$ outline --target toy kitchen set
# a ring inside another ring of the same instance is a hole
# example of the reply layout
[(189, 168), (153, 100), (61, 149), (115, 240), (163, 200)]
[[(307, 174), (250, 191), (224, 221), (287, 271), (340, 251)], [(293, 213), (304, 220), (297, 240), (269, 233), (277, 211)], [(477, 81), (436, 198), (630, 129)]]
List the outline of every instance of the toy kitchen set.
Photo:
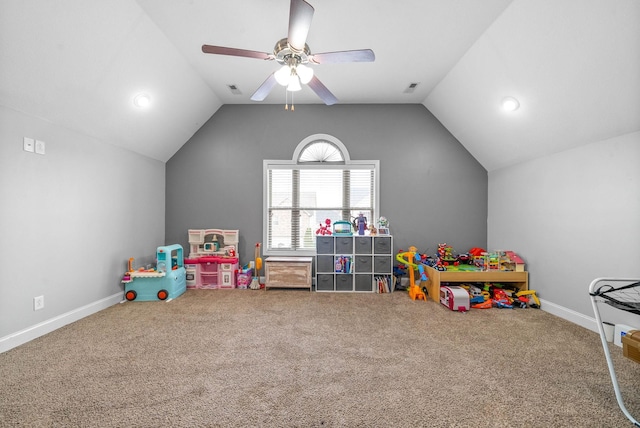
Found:
[(186, 288), (217, 289), (236, 288), (236, 275), (239, 265), (238, 243), (239, 239), (239, 230), (203, 229), (189, 229), (188, 234), (190, 250), (189, 258), (184, 260), (186, 272)]

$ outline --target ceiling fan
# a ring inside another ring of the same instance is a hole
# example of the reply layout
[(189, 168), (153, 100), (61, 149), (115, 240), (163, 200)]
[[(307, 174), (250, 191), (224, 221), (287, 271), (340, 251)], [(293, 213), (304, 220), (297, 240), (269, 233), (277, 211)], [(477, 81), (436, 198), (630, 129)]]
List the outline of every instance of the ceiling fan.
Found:
[(276, 43), (273, 53), (267, 53), (256, 51), (208, 45), (202, 45), (203, 53), (245, 57), (266, 60), (274, 60), (283, 66), (280, 69), (271, 74), (251, 96), (252, 101), (263, 101), (277, 83), (287, 87), (287, 91), (301, 91), (301, 84), (307, 84), (323, 101), (327, 105), (335, 104), (338, 100), (320, 80), (314, 75), (313, 70), (306, 64), (346, 63), (351, 62), (372, 62), (376, 59), (373, 51), (369, 49), (342, 51), (312, 54), (306, 41), (315, 9), (304, 0), (291, 0), (289, 19), (288, 37), (280, 40)]

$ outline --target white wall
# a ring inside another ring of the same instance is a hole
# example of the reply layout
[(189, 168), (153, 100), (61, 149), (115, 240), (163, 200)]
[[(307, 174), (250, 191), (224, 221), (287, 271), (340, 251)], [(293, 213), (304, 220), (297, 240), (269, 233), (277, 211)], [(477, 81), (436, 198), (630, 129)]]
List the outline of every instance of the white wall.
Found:
[[(590, 328), (595, 328), (594, 317), (588, 293), (589, 282), (598, 277), (623, 277), (640, 278), (640, 133), (632, 133), (613, 139), (597, 142), (489, 173), (488, 246), (493, 249), (512, 249), (524, 256), (530, 275), (530, 288), (537, 291), (546, 310)], [(640, 317), (624, 315), (625, 321), (640, 328)]]
[[(77, 133), (43, 120), (0, 106), (0, 256), (4, 273), (0, 286), (0, 352), (11, 348), (121, 300), (123, 290), (120, 280), (129, 257), (142, 257), (148, 259), (155, 254), (156, 247), (164, 244), (165, 167), (163, 163)], [(23, 151), (24, 136), (40, 139), (46, 143), (46, 155), (40, 155)], [(45, 308), (34, 312), (33, 297), (44, 295)]]

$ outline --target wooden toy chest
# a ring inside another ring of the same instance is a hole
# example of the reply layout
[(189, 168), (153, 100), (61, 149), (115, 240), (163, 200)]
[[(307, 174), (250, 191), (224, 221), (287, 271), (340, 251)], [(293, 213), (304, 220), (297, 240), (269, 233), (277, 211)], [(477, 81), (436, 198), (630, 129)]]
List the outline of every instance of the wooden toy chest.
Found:
[(627, 334), (622, 337), (623, 351), (623, 355), (628, 358), (639, 363), (640, 363), (640, 330), (629, 330)]
[(463, 288), (459, 286), (447, 285), (440, 286), (440, 302), (450, 310), (464, 312), (468, 311), (470, 307), (470, 300), (468, 292)]
[(311, 291), (311, 273), (312, 257), (268, 257), (265, 261), (265, 290), (268, 288), (307, 288)]

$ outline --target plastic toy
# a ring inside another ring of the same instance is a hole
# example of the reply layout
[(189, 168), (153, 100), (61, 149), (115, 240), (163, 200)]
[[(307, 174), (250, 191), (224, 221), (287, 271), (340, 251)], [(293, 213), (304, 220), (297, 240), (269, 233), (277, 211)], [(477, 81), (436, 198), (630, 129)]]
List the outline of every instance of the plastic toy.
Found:
[(157, 263), (156, 268), (148, 269), (141, 268), (136, 271), (133, 267), (133, 258), (129, 258), (128, 271), (123, 277), (122, 281), (125, 285), (124, 294), (126, 300), (131, 301), (135, 300), (140, 301), (167, 301), (182, 295), (186, 290), (186, 271), (184, 265), (183, 249), (181, 245), (176, 244), (167, 246), (161, 246), (157, 248), (156, 255)]
[(386, 217), (382, 216), (378, 219), (378, 229), (377, 233), (381, 235), (389, 235), (390, 233), (389, 226), (389, 222)]
[(492, 301), (494, 306), (500, 308), (513, 308), (512, 299), (508, 295), (505, 290), (498, 288), (493, 288), (493, 296)]
[(404, 286), (401, 285), (401, 280), (402, 276), (406, 275), (406, 266), (402, 265), (398, 265), (393, 267), (393, 274), (395, 278), (396, 288), (399, 289), (404, 289)]
[[(220, 256), (239, 257), (238, 251), (239, 237), (239, 230), (205, 229), (188, 229), (188, 238), (190, 246), (189, 259), (194, 259), (205, 256)], [(231, 252), (235, 253), (232, 256)]]
[(358, 217), (355, 218), (353, 222), (354, 229), (358, 229), (358, 235), (364, 235), (367, 228), (367, 220), (363, 213), (359, 213)]
[[(526, 298), (526, 302), (530, 307), (539, 309), (541, 305), (540, 301), (537, 296), (535, 290), (523, 290), (525, 291), (520, 291), (515, 294), (519, 298)], [(532, 298), (533, 299), (535, 303), (530, 303), (528, 297)]]
[(417, 286), (414, 284), (409, 287), (409, 295), (412, 300), (422, 300), (426, 301), (426, 296), (424, 292)]
[(320, 224), (320, 226), (316, 231), (316, 235), (331, 235), (332, 233), (330, 229), (331, 227), (331, 221), (329, 218), (325, 219), (325, 225)]
[(445, 243), (439, 243), (438, 246), (437, 254), (441, 264), (446, 267), (450, 265), (456, 266), (460, 263), (457, 258), (453, 252), (453, 248)]
[(489, 300), (484, 301), (484, 302), (471, 305), (471, 308), (478, 309), (489, 309), (493, 307), (493, 302), (490, 300)]
[(185, 259), (185, 263), (187, 282), (187, 289), (222, 289), (235, 288), (240, 257), (238, 250), (239, 236), (239, 230), (207, 229), (188, 229), (189, 251), (189, 257)]
[(253, 279), (249, 287), (252, 289), (260, 289), (262, 286), (259, 281), (260, 279), (260, 270), (262, 266), (262, 260), (260, 257), (260, 248), (261, 244), (256, 242), (255, 246), (254, 259), (254, 274)]
[(470, 301), (468, 292), (459, 286), (448, 285), (450, 286), (440, 286), (440, 303), (446, 307), (453, 311), (466, 312), (469, 310), (470, 305)]
[(248, 264), (237, 270), (236, 277), (236, 284), (238, 289), (245, 289), (249, 288), (249, 286), (253, 278), (253, 270)]
[(396, 255), (396, 260), (405, 265), (408, 266), (410, 284), (408, 289), (409, 295), (412, 300), (426, 300), (425, 292), (415, 284), (415, 270), (420, 271), (420, 277), (422, 281), (427, 281), (428, 279), (421, 261), (421, 257), (417, 252), (417, 248), (412, 245), (406, 253), (401, 251)]
[(336, 221), (333, 225), (333, 233), (334, 235), (343, 236), (352, 236), (352, 225), (350, 222), (346, 221)]

